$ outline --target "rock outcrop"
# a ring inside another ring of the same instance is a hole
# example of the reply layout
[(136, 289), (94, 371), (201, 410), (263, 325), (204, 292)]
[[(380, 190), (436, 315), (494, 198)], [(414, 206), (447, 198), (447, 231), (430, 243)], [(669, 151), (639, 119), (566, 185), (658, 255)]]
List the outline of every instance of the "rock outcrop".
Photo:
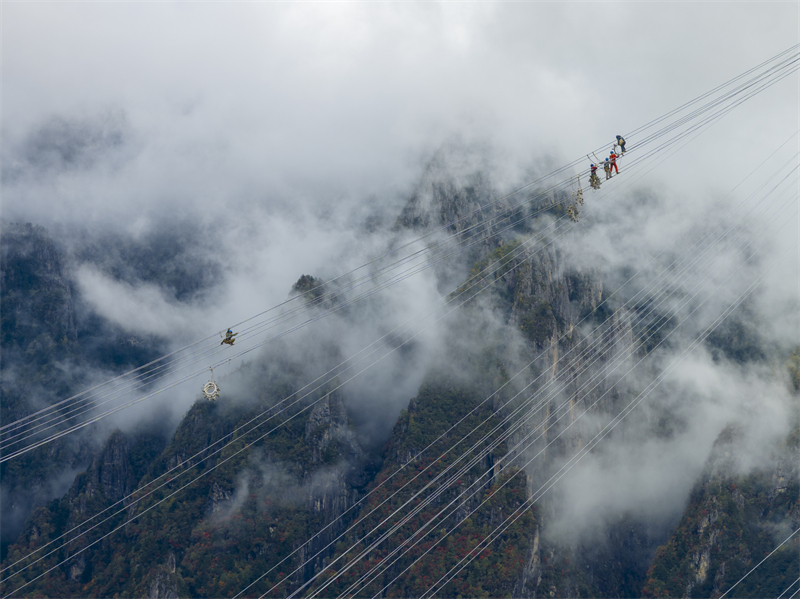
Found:
[[(796, 429), (787, 440), (772, 451), (771, 465), (743, 473), (739, 455), (744, 428), (732, 424), (719, 435), (700, 481), (696, 484), (683, 517), (668, 541), (658, 549), (654, 560), (647, 573), (647, 580), (643, 590), (643, 596), (718, 597), (732, 586), (794, 530), (800, 528), (800, 449), (797, 441), (800, 436), (800, 429)], [(796, 579), (800, 542), (796, 538), (740, 583), (742, 596), (777, 596)]]
[(16, 351), (20, 351), (30, 359), (50, 359), (48, 353), (55, 344), (75, 342), (77, 338), (74, 311), (73, 293), (65, 269), (63, 257), (43, 227), (25, 223), (3, 223), (0, 238), (0, 288), (2, 295), (2, 344), (4, 351), (4, 360), (14, 359)]

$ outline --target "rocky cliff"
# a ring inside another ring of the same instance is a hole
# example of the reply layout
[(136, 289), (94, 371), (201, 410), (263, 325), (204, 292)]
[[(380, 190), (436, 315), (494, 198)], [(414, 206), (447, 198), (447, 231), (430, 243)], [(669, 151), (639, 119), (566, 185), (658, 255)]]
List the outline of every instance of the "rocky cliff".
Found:
[[(28, 224), (3, 223), (0, 235), (0, 309), (2, 364), (2, 377), (0, 381), (0, 421), (8, 424), (65, 396), (84, 381), (71, 367), (79, 351), (74, 294), (63, 256), (44, 228)], [(3, 555), (9, 542), (19, 533), (21, 524), (32, 508), (64, 493), (76, 471), (86, 468), (93, 448), (87, 443), (64, 440), (0, 465), (0, 503), (1, 535)], [(8, 441), (7, 452), (23, 447), (25, 440), (21, 430), (3, 435)]]
[[(558, 205), (534, 216), (527, 205), (518, 207), (519, 223), (500, 234), (493, 217), (509, 206), (477, 155), (460, 156), (449, 146), (433, 158), (397, 222), (396, 230), (428, 231), (452, 222), (444, 239), (468, 238), (474, 245), (446, 266), (461, 291), (487, 289), (461, 306), (442, 335), (440, 352), (426, 363), (424, 380), (379, 450), (363, 446), (353, 423), (349, 393), (334, 380), (285, 411), (282, 399), (294, 397), (307, 381), (308, 361), (323, 369), (341, 362), (340, 349), (328, 340), (314, 338), (297, 354), (281, 344), (235, 374), (244, 381), (236, 396), (213, 403), (199, 397), (168, 439), (145, 430), (115, 434), (84, 456), (66, 494), (35, 511), (11, 547), (3, 568), (82, 523), (87, 517), (122, 500), (122, 511), (82, 538), (56, 546), (56, 552), (2, 588), (8, 591), (39, 574), (44, 564), (55, 569), (26, 588), (26, 595), (187, 597), (233, 596), (252, 583), (245, 595), (338, 594), (379, 565), (360, 593), (418, 597), (516, 510), (617, 411), (631, 389), (606, 375), (590, 381), (610, 364), (646, 354), (652, 346), (637, 340), (627, 312), (606, 299), (602, 273), (579, 271), (552, 243), (552, 220)], [(675, 530), (652, 529), (631, 514), (606, 523), (597, 537), (561, 543), (545, 534), (558, 506), (549, 495), (528, 510), (495, 542), (480, 548), (474, 561), (438, 592), (444, 596), (583, 597), (596, 596), (716, 596), (764, 555), (783, 531), (798, 527), (797, 431), (774, 454), (771, 467), (742, 475), (731, 460), (738, 432), (732, 427), (720, 438)], [(9, 315), (8, 343), (23, 352), (42, 334), (55, 341), (64, 332), (65, 347), (82, 341), (81, 318), (68, 315), (77, 301), (52, 252), (33, 243), (29, 252), (9, 250), (4, 283), (12, 298), (24, 296), (28, 269), (59, 296), (57, 307), (45, 301), (34, 317), (21, 309)], [(794, 545), (769, 568), (736, 590), (744, 594), (779, 594), (798, 554)], [(306, 295), (307, 305), (333, 306), (319, 300), (326, 289), (319, 278), (304, 274), (291, 290)], [(198, 298), (199, 288), (165, 275), (175, 294)], [(448, 469), (465, 465), (458, 477), (423, 488)], [(524, 365), (524, 376), (495, 395), (490, 395)], [(34, 228), (19, 234), (21, 248), (40, 233)], [(505, 420), (528, 397), (537, 398), (515, 418)], [(471, 287), (485, 268), (495, 271), (476, 288)], [(15, 461), (3, 474), (5, 487), (18, 467)], [(37, 454), (24, 464), (41, 467), (46, 457)], [(382, 539), (379, 531), (395, 525), (394, 535)], [(723, 335), (713, 341), (725, 350), (730, 344)], [(58, 562), (84, 548), (74, 560)], [(737, 351), (743, 361), (753, 352)]]
[[(717, 440), (704, 472), (694, 489), (683, 517), (668, 541), (659, 548), (647, 574), (643, 595), (653, 597), (719, 597), (738, 581), (793, 531), (800, 528), (800, 429), (796, 429), (783, 443), (773, 449), (767, 465), (743, 473), (740, 457), (743, 433), (741, 425), (732, 426), (725, 429)], [(778, 596), (796, 579), (800, 565), (800, 542), (794, 539), (758, 568), (728, 595), (733, 597)]]

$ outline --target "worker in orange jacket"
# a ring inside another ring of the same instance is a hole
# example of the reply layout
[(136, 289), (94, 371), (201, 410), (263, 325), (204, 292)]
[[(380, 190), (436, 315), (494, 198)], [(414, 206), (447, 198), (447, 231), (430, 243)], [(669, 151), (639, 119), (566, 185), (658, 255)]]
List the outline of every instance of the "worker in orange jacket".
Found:
[(610, 163), (611, 167), (612, 168), (616, 170), (617, 174), (619, 174), (618, 166), (616, 162), (618, 155), (613, 151), (611, 151), (609, 158)]

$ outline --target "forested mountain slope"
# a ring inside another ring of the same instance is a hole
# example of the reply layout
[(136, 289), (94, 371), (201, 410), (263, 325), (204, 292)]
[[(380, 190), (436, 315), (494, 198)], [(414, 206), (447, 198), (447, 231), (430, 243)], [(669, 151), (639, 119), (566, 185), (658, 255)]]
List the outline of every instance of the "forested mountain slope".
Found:
[[(290, 338), (279, 340), (226, 375), (218, 403), (199, 396), (173, 430), (153, 417), (129, 428), (50, 445), (2, 468), (4, 501), (18, 501), (69, 468), (80, 470), (59, 491), (36, 495), (34, 509), (4, 555), (3, 592), (29, 581), (25, 596), (75, 597), (98, 596), (198, 597), (234, 596), (249, 585), (246, 596), (290, 594), (420, 596), (476, 548), (476, 558), (437, 592), (444, 596), (529, 597), (718, 596), (770, 550), (778, 536), (799, 527), (797, 430), (754, 465), (736, 462), (745, 424), (724, 428), (693, 491), (654, 519), (631, 503), (601, 512), (583, 511), (595, 528), (576, 522), (572, 536), (562, 533), (572, 497), (541, 491), (661, 367), (648, 365), (639, 378), (622, 376), (635, 362), (653, 354), (677, 325), (664, 310), (652, 322), (640, 318), (652, 305), (609, 298), (608, 284), (620, 276), (587, 268), (555, 241), (553, 221), (563, 216), (566, 196), (550, 193), (538, 204), (519, 207), (517, 224), (501, 233), (491, 217), (504, 206), (489, 173), (466, 160), (454, 166), (443, 153), (433, 159), (391, 233), (420, 232), (471, 215), (446, 233), (476, 241), (450, 267), (437, 266), (437, 284), (454, 299), (472, 288), (476, 277), (490, 271), (478, 295), (461, 304), (438, 335), (436, 349), (411, 379), (422, 381), (379, 443), (365, 427), (358, 401), (383, 407), (391, 390), (376, 383), (357, 394), (338, 377), (284, 411), (282, 400), (298, 396), (312, 373), (332, 369), (346, 357), (333, 328), (305, 336), (299, 353)], [(41, 227), (19, 224), (3, 235), (3, 419), (15, 419), (36, 405), (21, 380), (45, 390), (45, 403), (68, 395), (87, 381), (68, 377), (60, 366), (71, 361), (114, 372), (147, 360), (161, 342), (124, 346), (124, 335), (79, 303), (63, 258)], [(102, 239), (70, 255), (125, 276), (162, 282), (180, 302), (200, 298), (209, 278), (187, 276), (201, 267), (190, 263), (182, 273), (173, 261), (158, 270), (160, 251), (133, 253), (137, 264), (129, 269), (101, 253)], [(610, 437), (613, 442), (669, 443), (691, 426), (680, 407), (666, 401), (637, 420), (627, 420)], [(765, 361), (768, 350), (743, 328), (724, 329), (706, 344), (716, 360)], [(799, 559), (795, 542), (735, 593), (770, 593), (786, 587)], [(310, 307), (328, 289), (321, 278), (297, 273), (298, 281), (287, 293), (304, 293)], [(537, 498), (492, 544), (478, 545), (532, 496)], [(104, 509), (93, 530), (71, 543), (63, 535)], [(405, 356), (420, 350), (410, 334), (389, 340)], [(28, 553), (47, 544), (46, 558), (17, 575)], [(357, 304), (336, 315), (344, 325), (355, 325), (361, 315)], [(314, 306), (317, 315), (338, 304), (331, 301)], [(603, 460), (602, 447), (591, 456)]]

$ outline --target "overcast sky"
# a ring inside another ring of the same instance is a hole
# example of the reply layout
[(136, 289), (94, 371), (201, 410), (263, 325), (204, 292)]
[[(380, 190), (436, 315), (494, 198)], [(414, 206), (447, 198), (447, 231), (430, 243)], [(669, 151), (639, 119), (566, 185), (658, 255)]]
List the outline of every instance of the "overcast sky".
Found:
[[(5, 3), (3, 7), (3, 130), (5, 151), (54, 116), (70, 119), (111, 119), (123, 134), (123, 147), (91, 170), (5, 188), (3, 210), (15, 218), (21, 213), (48, 215), (92, 211), (97, 219), (171, 204), (183, 210), (211, 211), (285, 194), (331, 202), (342, 194), (386, 194), (411, 187), (429, 153), (451, 134), (488, 139), (506, 151), (509, 161), (527, 162), (547, 152), (569, 161), (656, 117), (798, 42), (798, 4), (793, 2), (529, 3), (94, 3)], [(735, 173), (778, 145), (784, 132), (797, 125), (796, 77), (756, 99), (702, 137), (697, 149), (673, 160), (656, 177), (704, 176), (707, 183)]]
[[(342, 242), (334, 229), (346, 229), (352, 213), (368, 212), (375, 204), (394, 207), (412, 190), (432, 152), (453, 135), (492, 144), (503, 167), (511, 173), (547, 156), (557, 165), (575, 159), (708, 90), (798, 42), (798, 4), (793, 2), (529, 3), (173, 3), (4, 3), (2, 28), (3, 219), (40, 222), (74, 221), (141, 232), (167, 217), (192, 218), (213, 224), (249, 217), (242, 227), (263, 223), (257, 246), (297, 238), (276, 215), (290, 213), (308, 228), (308, 213), (328, 212), (321, 256)], [(662, 191), (724, 192), (798, 128), (798, 91), (796, 74), (741, 107), (647, 176), (646, 184)], [(303, 259), (286, 270), (309, 272), (321, 267), (299, 244), (285, 251)], [(60, 137), (79, 136), (77, 156), (47, 156), (48, 147), (70, 145)]]
[[(173, 3), (4, 3), (2, 10), (2, 94), (3, 220), (30, 220), (50, 227), (62, 221), (139, 234), (163, 221), (207, 224), (232, 233), (216, 246), (232, 272), (243, 274), (219, 311), (245, 317), (283, 299), (292, 282), (302, 273), (333, 273), (366, 262), (364, 252), (380, 250), (353, 239), (353, 220), (381, 206), (392, 218), (435, 150), (454, 135), (494, 147), (495, 164), (512, 185), (525, 182), (516, 167), (566, 163), (661, 115), (800, 41), (797, 2), (523, 3)], [(639, 183), (670, 199), (651, 220), (653, 247), (662, 224), (694, 213), (707, 198), (718, 199), (798, 129), (798, 77), (794, 75), (751, 100), (641, 179)], [(125, 319), (124, 306), (100, 298)], [(783, 230), (787, 239), (797, 238), (797, 226)], [(167, 317), (158, 316), (148, 327), (159, 327)], [(120, 293), (107, 285), (105, 298)]]

